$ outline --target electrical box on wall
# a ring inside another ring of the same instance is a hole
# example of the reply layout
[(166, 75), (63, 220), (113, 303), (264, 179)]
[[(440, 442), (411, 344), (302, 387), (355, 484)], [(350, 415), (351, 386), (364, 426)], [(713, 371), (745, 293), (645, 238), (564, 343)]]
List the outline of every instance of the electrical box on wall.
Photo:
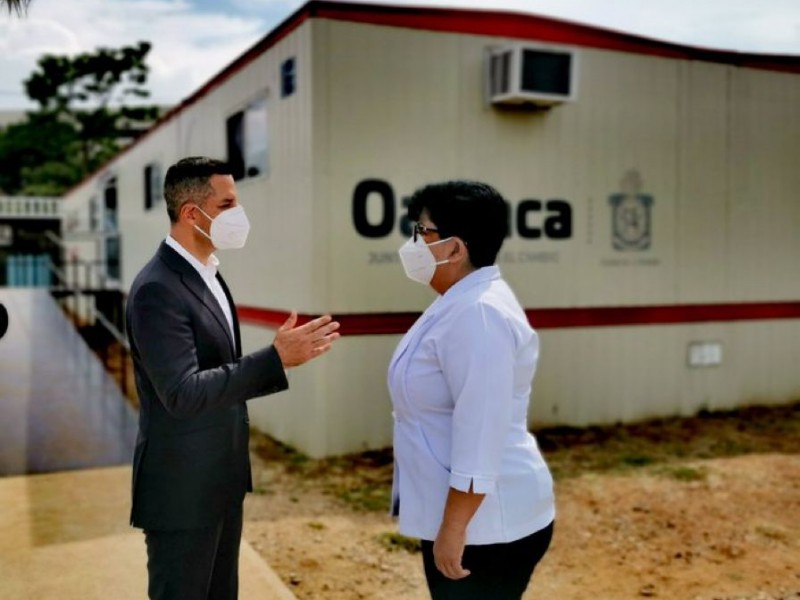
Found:
[(547, 107), (564, 102), (576, 100), (576, 87), (577, 53), (572, 50), (525, 44), (512, 44), (487, 48), (486, 84), (489, 101), (496, 105), (521, 105), (528, 104)]
[(688, 349), (687, 360), (688, 366), (693, 368), (702, 367), (719, 366), (722, 361), (722, 348), (720, 342), (690, 342)]

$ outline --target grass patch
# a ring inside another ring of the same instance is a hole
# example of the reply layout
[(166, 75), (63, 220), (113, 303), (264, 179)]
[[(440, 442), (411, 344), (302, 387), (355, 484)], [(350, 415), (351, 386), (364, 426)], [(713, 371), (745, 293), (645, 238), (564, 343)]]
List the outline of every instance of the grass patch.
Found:
[(417, 553), (421, 551), (421, 543), (419, 539), (407, 537), (401, 534), (394, 532), (385, 532), (377, 535), (377, 540), (381, 546), (390, 551), (394, 551), (403, 550), (412, 554)]
[(659, 470), (658, 473), (669, 478), (684, 482), (692, 482), (705, 481), (707, 478), (707, 470), (702, 468), (697, 468), (684, 465), (673, 466), (665, 467)]
[(636, 467), (647, 466), (657, 461), (652, 456), (644, 455), (629, 455), (627, 456), (623, 456), (621, 460), (622, 464), (629, 466)]
[[(316, 460), (255, 430), (251, 436), (252, 442), (251, 450), (260, 458), (267, 462), (280, 463), (286, 472), (298, 476), (303, 480), (321, 484), (326, 493), (341, 500), (354, 510), (375, 512), (388, 511), (390, 506), (393, 458), (391, 449), (372, 451)], [(296, 498), (291, 496), (290, 501), (297, 502)]]
[[(702, 469), (684, 463), (706, 459), (737, 456), (752, 453), (777, 453), (800, 454), (800, 401), (787, 405), (745, 408), (737, 411), (702, 412), (693, 417), (656, 419), (636, 423), (580, 428), (566, 427), (544, 428), (533, 431), (555, 478), (561, 480), (589, 473), (630, 473), (645, 468), (654, 469), (655, 473), (681, 481), (701, 481), (707, 476)], [(386, 512), (390, 505), (393, 457), (391, 448), (317, 460), (313, 459), (258, 432), (253, 432), (253, 452), (266, 461), (280, 463), (287, 472), (300, 476), (301, 480), (320, 483), (326, 492), (339, 499), (355, 510)]]
[(534, 431), (537, 440), (556, 479), (564, 479), (588, 473), (626, 472), (641, 467), (672, 465), (697, 460), (737, 456), (754, 453), (777, 453), (800, 454), (800, 401), (787, 405), (750, 407), (734, 411), (709, 412), (703, 411), (692, 417), (680, 417), (648, 420), (636, 423), (581, 428), (563, 427), (545, 428)]
[(341, 499), (356, 509), (368, 511), (389, 511), (391, 488), (384, 485), (377, 486), (373, 484), (344, 486), (340, 483), (339, 485), (334, 485), (334, 494)]
[(767, 525), (755, 526), (756, 533), (768, 539), (784, 543), (788, 542), (789, 537), (785, 531), (781, 529)]

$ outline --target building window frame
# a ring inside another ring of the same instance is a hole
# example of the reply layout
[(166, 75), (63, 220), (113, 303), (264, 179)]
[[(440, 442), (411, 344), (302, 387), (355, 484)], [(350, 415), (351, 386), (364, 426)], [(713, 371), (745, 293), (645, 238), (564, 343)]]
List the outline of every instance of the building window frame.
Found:
[(258, 177), (264, 177), (269, 175), (269, 93), (265, 90), (256, 95), (240, 110), (229, 115), (226, 120), (226, 130), (227, 160), (233, 172), (234, 179), (239, 180)]
[(164, 199), (163, 194), (163, 180), (161, 166), (159, 162), (154, 161), (145, 165), (143, 174), (144, 178), (144, 207), (147, 212), (162, 203)]
[(295, 57), (289, 57), (282, 62), (280, 67), (281, 79), (281, 97), (285, 98), (294, 94), (297, 87), (297, 62)]

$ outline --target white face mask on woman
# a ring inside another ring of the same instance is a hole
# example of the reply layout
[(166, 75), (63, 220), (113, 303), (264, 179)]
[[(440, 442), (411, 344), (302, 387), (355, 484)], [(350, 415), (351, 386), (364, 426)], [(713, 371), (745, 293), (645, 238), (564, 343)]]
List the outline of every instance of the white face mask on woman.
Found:
[(250, 228), (249, 221), (242, 206), (238, 205), (232, 208), (224, 210), (213, 219), (198, 206), (198, 210), (211, 221), (210, 235), (196, 225), (194, 227), (210, 240), (216, 249), (236, 249), (244, 247)]
[(429, 247), (451, 240), (452, 236), (447, 238), (426, 244), (420, 235), (415, 242), (412, 236), (398, 251), (400, 259), (406, 274), (410, 279), (426, 285), (429, 284), (435, 272), (437, 265), (449, 263), (448, 259), (442, 260), (437, 262)]

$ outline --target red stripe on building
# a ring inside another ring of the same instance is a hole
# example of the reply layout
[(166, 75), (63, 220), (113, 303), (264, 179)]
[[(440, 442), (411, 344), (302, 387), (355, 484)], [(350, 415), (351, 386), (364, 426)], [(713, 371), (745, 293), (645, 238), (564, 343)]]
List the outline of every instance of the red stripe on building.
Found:
[(662, 41), (594, 26), (524, 13), (486, 9), (445, 8), (354, 4), (343, 2), (311, 2), (305, 5), (311, 17), (434, 31), (504, 37), (603, 49), (672, 58), (706, 61), (762, 69), (800, 73), (800, 61), (797, 56), (758, 54), (702, 48)]
[(673, 58), (707, 61), (765, 70), (800, 73), (800, 57), (793, 55), (754, 54), (699, 48), (661, 41), (592, 26), (521, 13), (453, 8), (438, 8), (380, 5), (311, 0), (294, 12), (260, 40), (188, 97), (159, 118), (150, 129), (93, 173), (69, 190), (66, 195), (90, 181), (92, 177), (129, 152), (146, 138), (175, 117), (219, 87), (300, 26), (309, 18), (316, 18), (435, 31), (505, 37), (627, 52)]
[[(581, 327), (626, 326), (682, 324), (705, 322), (727, 322), (752, 320), (800, 319), (800, 302), (760, 303), (634, 306), (626, 307), (544, 308), (525, 310), (531, 324), (537, 329), (557, 329)], [(340, 332), (344, 335), (404, 334), (419, 316), (419, 312), (402, 312), (398, 313), (363, 313), (333, 314), (334, 318), (341, 323)], [(290, 314), (286, 311), (243, 306), (238, 306), (237, 310), (240, 321), (249, 324), (276, 328), (283, 324)], [(298, 322), (303, 324), (317, 315), (298, 315)]]

